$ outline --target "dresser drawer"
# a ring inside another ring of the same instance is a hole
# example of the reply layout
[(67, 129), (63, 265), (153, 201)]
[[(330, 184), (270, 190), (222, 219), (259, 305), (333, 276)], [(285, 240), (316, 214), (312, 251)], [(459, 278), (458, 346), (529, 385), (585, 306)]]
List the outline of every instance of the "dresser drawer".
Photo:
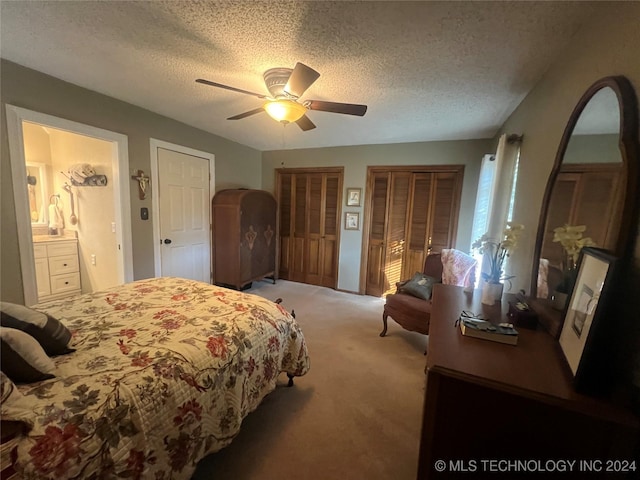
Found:
[(49, 267), (49, 271), (50, 275), (56, 275), (77, 272), (79, 271), (79, 263), (78, 256), (74, 254), (75, 255), (71, 255), (51, 257), (48, 259)]
[(34, 245), (33, 250), (34, 254), (34, 258), (38, 259), (39, 258), (47, 258), (47, 246), (45, 245)]
[(72, 291), (81, 289), (80, 279), (80, 275), (77, 271), (76, 273), (72, 273), (59, 275), (54, 275), (50, 277), (50, 281), (51, 293), (53, 295)]
[(52, 244), (47, 245), (47, 251), (49, 257), (57, 256), (72, 255), (77, 255), (77, 244), (75, 240), (70, 242), (59, 242)]

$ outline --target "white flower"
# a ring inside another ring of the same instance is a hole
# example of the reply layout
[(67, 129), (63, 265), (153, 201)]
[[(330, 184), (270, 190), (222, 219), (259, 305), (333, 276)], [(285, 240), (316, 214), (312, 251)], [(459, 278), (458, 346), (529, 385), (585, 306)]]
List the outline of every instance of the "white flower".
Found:
[(586, 229), (585, 225), (574, 226), (566, 224), (562, 227), (558, 227), (553, 230), (554, 232), (553, 242), (559, 242), (566, 252), (568, 262), (564, 269), (570, 269), (574, 268), (579, 256), (581, 249), (586, 246), (595, 246), (595, 244), (591, 237), (584, 237), (582, 236)]
[(516, 223), (508, 222), (503, 232), (502, 239), (500, 242), (495, 242), (490, 239), (486, 233), (483, 235), (472, 244), (472, 249), (478, 251), (482, 256), (486, 254), (489, 261), (489, 273), (484, 272), (482, 275), (485, 280), (491, 283), (499, 283), (501, 280), (513, 277), (504, 277), (502, 272), (505, 259), (510, 256), (511, 253), (515, 248), (518, 242), (519, 237), (524, 229), (524, 225)]

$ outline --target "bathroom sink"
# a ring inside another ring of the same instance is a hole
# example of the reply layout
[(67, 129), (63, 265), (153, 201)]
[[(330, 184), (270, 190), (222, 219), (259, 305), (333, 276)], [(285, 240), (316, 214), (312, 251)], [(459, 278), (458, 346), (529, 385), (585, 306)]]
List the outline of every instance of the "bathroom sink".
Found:
[(52, 242), (58, 241), (71, 240), (75, 238), (71, 236), (60, 236), (40, 235), (34, 235), (32, 238), (33, 243)]

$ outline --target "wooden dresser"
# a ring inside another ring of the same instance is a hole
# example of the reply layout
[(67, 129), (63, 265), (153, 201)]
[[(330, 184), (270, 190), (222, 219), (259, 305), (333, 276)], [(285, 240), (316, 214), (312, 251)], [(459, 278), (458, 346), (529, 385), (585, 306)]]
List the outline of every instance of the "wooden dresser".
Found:
[(242, 189), (230, 189), (217, 192), (212, 202), (213, 230), (213, 282), (218, 285), (231, 286), (240, 289), (253, 281), (268, 277), (276, 278), (276, 220), (277, 210), (275, 198), (268, 192), (260, 190)]
[[(518, 478), (529, 475), (513, 464), (489, 462), (502, 460), (541, 461), (562, 459), (576, 461), (571, 471), (554, 472), (562, 478), (585, 478), (585, 465), (579, 461), (600, 460), (603, 474), (606, 460), (631, 461), (638, 453), (639, 420), (628, 410), (617, 406), (605, 399), (597, 399), (576, 393), (572, 387), (571, 373), (557, 341), (545, 331), (520, 329), (518, 345), (514, 346), (463, 336), (455, 323), (462, 310), (482, 313), (493, 321), (507, 321), (508, 304), (487, 307), (480, 303), (480, 291), (465, 293), (461, 287), (437, 285), (434, 287), (426, 370), (426, 386), (418, 474), (419, 479), (462, 478), (465, 474), (473, 478)], [(545, 464), (528, 462), (527, 467), (538, 473)], [(500, 466), (513, 470), (495, 473)], [(632, 478), (618, 473), (614, 478)], [(547, 472), (543, 478), (557, 478)], [(611, 478), (591, 474), (591, 478)]]

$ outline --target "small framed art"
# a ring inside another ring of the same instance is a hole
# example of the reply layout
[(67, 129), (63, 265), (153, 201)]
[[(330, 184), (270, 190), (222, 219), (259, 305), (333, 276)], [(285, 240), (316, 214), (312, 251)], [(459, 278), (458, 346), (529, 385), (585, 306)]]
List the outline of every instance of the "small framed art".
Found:
[(357, 212), (346, 212), (345, 215), (345, 230), (359, 230), (359, 215), (361, 215)]
[(610, 253), (602, 249), (586, 247), (581, 250), (576, 281), (567, 309), (559, 341), (565, 357), (574, 376), (576, 391), (592, 391), (596, 385), (601, 384), (602, 373), (609, 361), (606, 357), (604, 337), (608, 334), (606, 330), (616, 328), (612, 324), (608, 325), (606, 311), (616, 260)]
[(362, 188), (347, 188), (347, 192), (346, 199), (347, 197), (346, 206), (361, 206), (361, 194)]

